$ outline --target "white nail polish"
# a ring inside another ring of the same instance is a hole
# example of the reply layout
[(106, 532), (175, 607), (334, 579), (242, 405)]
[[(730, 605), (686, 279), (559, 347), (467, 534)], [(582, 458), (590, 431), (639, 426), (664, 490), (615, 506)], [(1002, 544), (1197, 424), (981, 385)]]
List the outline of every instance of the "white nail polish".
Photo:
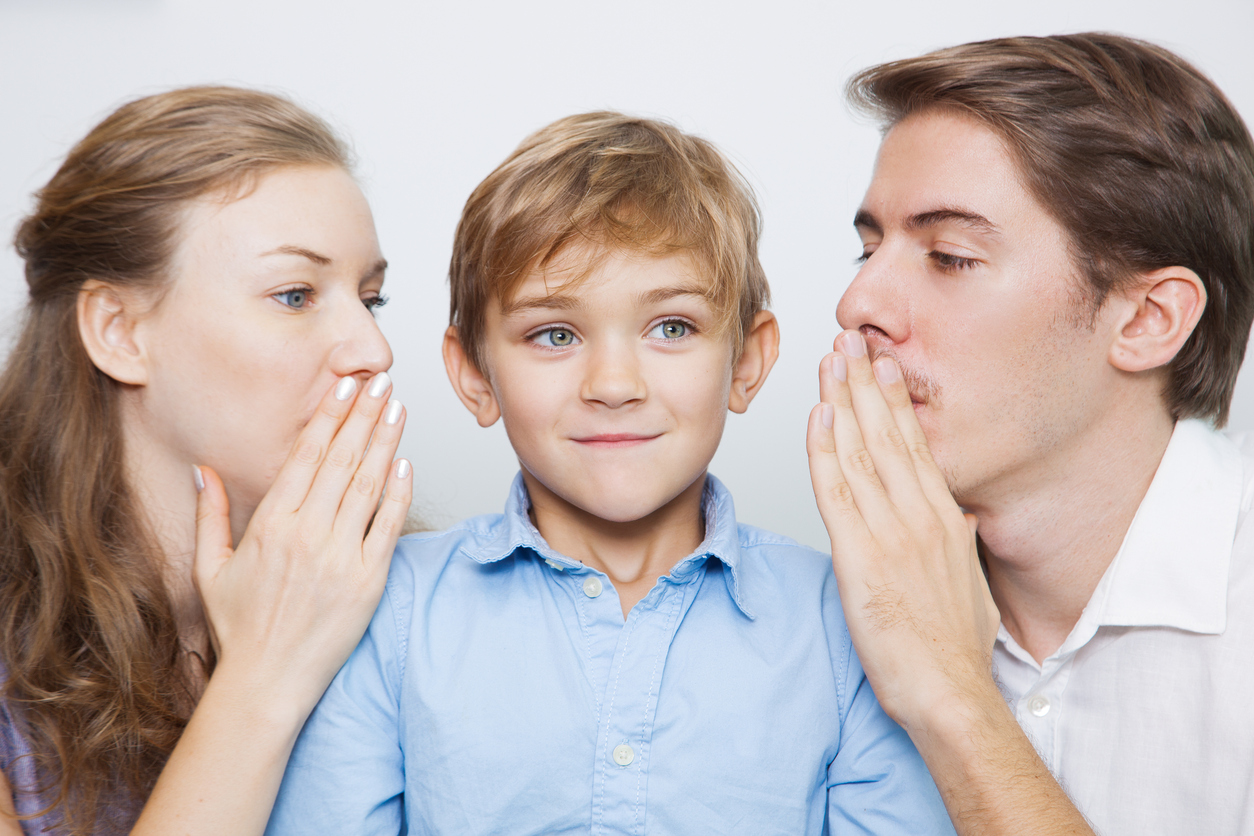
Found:
[(397, 478), (404, 479), (410, 475), (411, 466), (407, 459), (400, 459), (397, 468)]
[(389, 425), (395, 425), (400, 419), (402, 412), (402, 404), (397, 400), (392, 400), (385, 411), (384, 418), (385, 423)]
[(335, 389), (335, 396), (337, 400), (343, 401), (348, 399), (355, 393), (357, 386), (356, 378), (350, 377), (341, 378)]
[(385, 372), (380, 372), (372, 381), (369, 387), (368, 393), (370, 397), (378, 398), (383, 396), (388, 390), (391, 384), (389, 375)]
[(201, 469), (197, 466), (193, 464), (193, 474), (194, 482), (197, 492), (200, 492), (204, 490), (205, 486)]

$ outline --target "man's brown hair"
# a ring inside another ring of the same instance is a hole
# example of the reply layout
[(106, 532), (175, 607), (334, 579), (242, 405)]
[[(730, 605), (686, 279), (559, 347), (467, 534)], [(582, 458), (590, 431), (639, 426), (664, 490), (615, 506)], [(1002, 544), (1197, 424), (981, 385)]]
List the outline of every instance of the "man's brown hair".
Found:
[(758, 207), (748, 183), (712, 144), (661, 121), (608, 112), (594, 112), (562, 118), (531, 135), (473, 191), (464, 208), (456, 231), (449, 273), (451, 294), (450, 319), (471, 362), (483, 370), (482, 341), (487, 305), (507, 303), (531, 271), (543, 270), (569, 245), (590, 244), (595, 253), (624, 248), (657, 255), (685, 252), (706, 275), (707, 295), (738, 352), (756, 314), (769, 304), (769, 287), (757, 253), (761, 223)]
[(1224, 425), (1254, 315), (1254, 143), (1238, 113), (1212, 82), (1179, 56), (1149, 43), (1111, 34), (1089, 33), (1064, 36), (1006, 38), (963, 45), (869, 68), (850, 79), (847, 91), (852, 105), (881, 119), (888, 128), (914, 113), (939, 109), (976, 118), (1000, 136), (1015, 156), (1027, 188), (1069, 233), (1072, 257), (1085, 276), (1084, 294), (1093, 311), (1137, 274), (1179, 265), (1198, 273), (1209, 297), (1199, 324), (1170, 365), (1163, 397), (1174, 418), (1203, 417)]

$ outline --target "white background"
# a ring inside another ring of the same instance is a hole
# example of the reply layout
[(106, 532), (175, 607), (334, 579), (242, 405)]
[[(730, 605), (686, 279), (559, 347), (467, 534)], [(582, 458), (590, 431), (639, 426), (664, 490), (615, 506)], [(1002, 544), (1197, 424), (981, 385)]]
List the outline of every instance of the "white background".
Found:
[[(732, 416), (712, 470), (732, 487), (740, 518), (828, 548), (808, 486), (803, 429), (816, 393), (815, 368), (837, 330), (833, 312), (860, 252), (850, 221), (871, 174), (877, 129), (847, 112), (840, 92), (847, 76), (866, 65), (986, 37), (1106, 29), (1153, 40), (1184, 55), (1215, 79), (1247, 119), (1254, 119), (1254, 6), (1252, 0), (1055, 0), (1045, 3), (968, 0), (745, 3), (737, 0), (609, 3), (538, 0), (522, 2), (255, 0), (0, 0), (0, 226), (7, 246), (0, 256), (0, 331), (8, 341), (25, 294), (19, 261), (8, 244), (13, 228), (69, 147), (117, 104), (142, 94), (192, 83), (236, 83), (284, 92), (327, 118), (353, 141), (390, 269), (382, 326), (394, 348), (396, 392), (410, 410), (402, 452), (416, 464), (418, 509), (435, 525), (500, 508), (516, 465), (500, 426), (481, 431), (452, 395), (439, 360), (440, 337), (447, 320), (446, 272), (451, 236), (462, 204), (473, 187), (528, 133), (562, 115), (604, 107), (664, 117), (714, 141), (742, 168), (758, 192), (767, 222), (762, 252), (783, 329), (783, 353), (771, 379), (747, 416)], [(1231, 425), (1254, 428), (1253, 371), (1240, 382)]]

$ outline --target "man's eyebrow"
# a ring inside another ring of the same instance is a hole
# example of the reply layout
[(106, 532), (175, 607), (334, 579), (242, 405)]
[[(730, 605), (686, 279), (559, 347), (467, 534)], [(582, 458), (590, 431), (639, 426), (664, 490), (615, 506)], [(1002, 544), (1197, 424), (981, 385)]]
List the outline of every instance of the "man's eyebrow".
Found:
[(999, 227), (984, 216), (974, 212), (953, 207), (944, 207), (917, 214), (908, 217), (905, 225), (908, 230), (916, 231), (932, 227), (944, 223), (955, 223), (977, 231), (996, 235), (1000, 233)]
[(502, 304), (501, 309), (502, 316), (506, 317), (526, 311), (537, 310), (571, 310), (584, 307), (582, 301), (574, 296), (555, 293), (544, 296), (519, 297), (506, 304)]
[[(956, 223), (974, 230), (994, 235), (1000, 234), (1000, 228), (984, 216), (974, 212), (952, 207), (944, 207), (912, 215), (906, 219), (905, 226), (908, 231), (917, 231), (936, 226), (943, 223)], [(869, 211), (862, 209), (855, 214), (854, 223), (855, 228), (865, 229), (878, 234), (883, 234), (883, 227)]]
[(883, 230), (881, 225), (870, 212), (864, 209), (859, 209), (855, 215), (853, 225), (859, 229), (865, 229), (878, 234), (882, 234)]

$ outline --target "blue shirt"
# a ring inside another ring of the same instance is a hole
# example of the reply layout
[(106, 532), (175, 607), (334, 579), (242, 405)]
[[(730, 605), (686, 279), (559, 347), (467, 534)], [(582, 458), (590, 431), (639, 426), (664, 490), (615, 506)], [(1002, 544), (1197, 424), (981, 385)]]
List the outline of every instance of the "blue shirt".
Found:
[(703, 496), (706, 540), (678, 564), (623, 618), (619, 599), (608, 577), (552, 550), (527, 518), (528, 498), (520, 477), (515, 482), (504, 514), (473, 518), (444, 532), (406, 537), (398, 544), (384, 596), (366, 634), (307, 722), (294, 749), (266, 834), (693, 834), (953, 833), (938, 793), (908, 735), (880, 709), (850, 644), (829, 558), (777, 535), (736, 523), (729, 491), (710, 476)]

